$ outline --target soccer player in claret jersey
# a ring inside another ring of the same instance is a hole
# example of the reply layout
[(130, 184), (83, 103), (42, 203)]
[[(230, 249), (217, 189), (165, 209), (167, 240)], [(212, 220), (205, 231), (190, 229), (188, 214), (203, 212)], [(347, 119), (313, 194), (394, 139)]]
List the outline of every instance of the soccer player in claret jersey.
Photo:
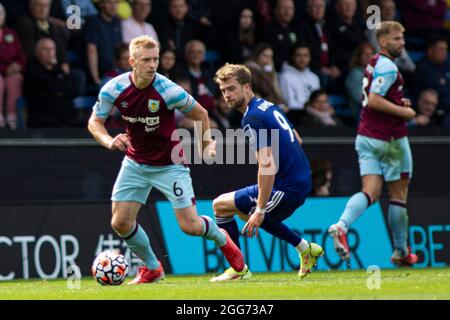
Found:
[[(251, 85), (251, 74), (248, 68), (242, 65), (227, 64), (217, 71), (215, 79), (219, 86), (228, 107), (233, 108), (244, 114), (242, 124), (245, 134), (249, 136), (252, 147), (256, 152), (256, 157), (258, 161), (258, 183), (239, 190), (221, 195), (213, 201), (213, 208), (218, 225), (228, 231), (235, 244), (239, 244), (239, 230), (233, 215), (238, 215), (247, 222), (242, 231), (250, 237), (254, 235), (258, 236), (259, 226), (273, 235), (291, 244), (299, 253), (301, 265), (299, 272), (299, 277), (304, 278), (316, 264), (317, 260), (324, 252), (320, 246), (314, 243), (310, 243), (301, 237), (281, 222), (293, 214), (295, 210), (303, 204), (311, 189), (311, 172), (308, 160), (302, 149), (302, 141), (279, 107), (263, 99), (255, 97)], [(243, 274), (231, 267), (222, 274), (210, 280), (214, 282), (248, 278), (249, 273)], [(278, 133), (278, 139), (273, 139), (276, 135), (272, 136), (273, 130)], [(282, 151), (283, 155), (279, 154), (276, 150)]]
[(393, 59), (400, 56), (405, 43), (403, 34), (405, 30), (400, 23), (393, 21), (386, 21), (381, 23), (376, 34), (381, 50), (368, 63), (363, 81), (363, 105), (355, 146), (359, 158), (360, 172), (362, 179), (362, 191), (353, 195), (349, 200), (338, 222), (329, 227), (329, 232), (334, 241), (334, 247), (343, 260), (349, 260), (350, 254), (346, 234), (350, 226), (370, 205), (378, 200), (382, 191), (383, 177), (387, 184), (390, 200), (388, 215), (388, 220), (393, 236), (394, 252), (390, 260), (395, 264), (401, 266), (410, 266), (417, 262), (417, 256), (413, 254), (407, 244), (408, 223), (407, 204), (408, 185), (412, 175), (412, 157), (407, 134), (407, 126), (406, 121), (414, 118), (415, 112), (411, 107), (411, 102), (403, 97), (403, 79)]
[[(159, 60), (159, 50), (157, 42), (147, 35), (132, 40), (130, 44), (130, 63), (132, 71), (112, 79), (101, 89), (87, 128), (99, 143), (111, 150), (117, 149), (126, 153), (113, 189), (112, 200), (112, 227), (128, 246), (144, 263), (135, 279), (129, 284), (148, 283), (158, 281), (164, 278), (164, 272), (151, 247), (148, 236), (141, 226), (135, 222), (140, 206), (145, 203), (152, 187), (156, 188), (168, 198), (175, 212), (177, 220), (182, 231), (190, 235), (203, 237), (213, 241), (221, 250), (232, 267), (244, 273), (246, 268), (242, 253), (224, 230), (220, 230), (213, 220), (207, 216), (198, 216), (195, 204), (195, 200), (189, 168), (176, 162), (183, 157), (182, 151), (175, 151), (175, 161), (172, 156), (173, 151), (179, 142), (171, 140), (175, 127), (175, 108), (185, 113), (187, 117), (202, 123), (203, 134), (208, 134), (209, 124), (207, 111), (179, 86), (156, 72)], [(126, 133), (117, 134), (113, 139), (106, 130), (104, 124), (113, 106), (117, 107), (125, 123)], [(207, 135), (201, 147), (205, 154), (215, 156), (215, 144)]]

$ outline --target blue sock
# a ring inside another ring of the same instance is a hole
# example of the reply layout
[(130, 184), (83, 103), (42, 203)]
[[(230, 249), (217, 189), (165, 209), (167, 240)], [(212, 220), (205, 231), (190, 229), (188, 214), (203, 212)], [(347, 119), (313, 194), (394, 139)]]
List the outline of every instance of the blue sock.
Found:
[(139, 257), (149, 269), (154, 270), (152, 269), (157, 269), (160, 265), (151, 247), (149, 239), (147, 235), (143, 229), (137, 223), (133, 231), (128, 235), (121, 238), (125, 241), (129, 249)]
[(240, 243), (239, 239), (240, 235), (237, 223), (234, 217), (225, 217), (227, 218), (220, 217), (216, 217), (216, 222), (218, 227), (226, 230), (233, 241), (240, 249)]
[(339, 226), (344, 229), (346, 233), (351, 224), (358, 219), (367, 208), (371, 205), (371, 201), (370, 196), (363, 192), (360, 192), (355, 194), (351, 197), (347, 203), (346, 207), (338, 223)]
[(226, 243), (226, 238), (225, 234), (221, 231), (213, 220), (213, 219), (208, 216), (201, 215), (200, 217), (203, 224), (203, 233), (202, 237), (203, 237), (209, 240), (213, 240), (215, 242), (216, 246), (221, 247), (225, 245)]
[(269, 233), (276, 237), (289, 243), (295, 247), (301, 242), (302, 238), (296, 233), (292, 231), (289, 227), (282, 223), (269, 220), (270, 219), (265, 219), (261, 225), (261, 227)]
[(388, 214), (388, 220), (391, 230), (393, 237), (394, 248), (401, 251), (405, 256), (408, 252), (407, 243), (408, 221), (408, 217), (407, 213), (406, 204), (399, 201), (391, 200), (389, 205)]

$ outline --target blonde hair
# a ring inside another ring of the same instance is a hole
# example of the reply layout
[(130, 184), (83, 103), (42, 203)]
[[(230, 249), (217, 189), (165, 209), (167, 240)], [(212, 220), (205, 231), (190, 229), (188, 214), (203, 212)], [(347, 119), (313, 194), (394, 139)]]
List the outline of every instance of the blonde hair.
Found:
[(379, 26), (379, 27), (376, 32), (376, 38), (379, 39), (384, 36), (389, 34), (394, 31), (397, 31), (404, 32), (405, 30), (401, 23), (400, 23), (396, 21), (383, 21)]
[(251, 84), (252, 78), (250, 70), (246, 66), (238, 64), (231, 64), (227, 63), (219, 69), (216, 73), (214, 79), (215, 82), (220, 85), (220, 83), (229, 79), (235, 77), (238, 83), (242, 85), (247, 84)]
[(136, 58), (136, 52), (141, 48), (152, 49), (156, 48), (159, 49), (159, 46), (157, 41), (151, 37), (146, 35), (142, 36), (140, 36), (135, 38), (130, 41), (129, 47), (130, 57), (135, 58)]

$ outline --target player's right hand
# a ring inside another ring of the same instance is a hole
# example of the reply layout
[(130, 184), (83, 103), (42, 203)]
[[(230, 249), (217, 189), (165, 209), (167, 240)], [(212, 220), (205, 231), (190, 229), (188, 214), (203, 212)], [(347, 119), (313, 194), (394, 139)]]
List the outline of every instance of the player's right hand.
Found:
[(120, 134), (119, 134), (112, 139), (108, 147), (111, 150), (117, 150), (124, 151), (124, 152), (129, 148), (131, 147), (131, 142), (129, 136), (126, 134), (122, 133)]
[(411, 120), (415, 118), (416, 112), (415, 110), (409, 107), (405, 107), (407, 108), (403, 108), (403, 118), (406, 120)]

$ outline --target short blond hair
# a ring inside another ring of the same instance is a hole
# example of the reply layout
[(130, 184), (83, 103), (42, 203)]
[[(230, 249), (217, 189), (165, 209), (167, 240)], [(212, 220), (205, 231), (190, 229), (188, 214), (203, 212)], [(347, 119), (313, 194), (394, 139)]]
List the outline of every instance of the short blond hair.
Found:
[(245, 65), (237, 64), (231, 64), (227, 63), (219, 69), (216, 73), (214, 79), (215, 82), (220, 85), (220, 83), (229, 79), (235, 77), (238, 83), (242, 85), (247, 84), (251, 84), (252, 76), (250, 71)]
[(130, 41), (129, 47), (130, 57), (135, 58), (135, 55), (137, 51), (141, 48), (152, 49), (156, 48), (159, 49), (159, 46), (157, 41), (151, 37), (146, 35), (145, 35), (134, 38)]
[(404, 32), (405, 30), (401, 23), (400, 23), (396, 21), (383, 21), (379, 26), (379, 27), (376, 32), (376, 38), (379, 39), (384, 36), (389, 34), (394, 31), (397, 31)]

